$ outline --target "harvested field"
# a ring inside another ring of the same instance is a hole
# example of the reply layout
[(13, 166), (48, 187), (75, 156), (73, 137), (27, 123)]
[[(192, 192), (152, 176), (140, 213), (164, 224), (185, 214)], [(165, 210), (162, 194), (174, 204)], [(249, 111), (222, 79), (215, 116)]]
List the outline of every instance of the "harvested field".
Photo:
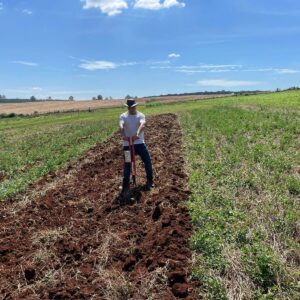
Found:
[(100, 101), (48, 101), (16, 103), (0, 103), (0, 113), (12, 113), (28, 115), (35, 114), (41, 114), (57, 112), (65, 112), (74, 110), (75, 111), (83, 111), (91, 109), (92, 110), (100, 108), (112, 107), (116, 107), (121, 106), (124, 101), (118, 100), (113, 100), (107, 101), (104, 100)]
[[(0, 103), (0, 114), (7, 114), (12, 113), (28, 115), (35, 114), (42, 114), (54, 112), (82, 111), (89, 110), (93, 110), (101, 108), (114, 107), (118, 107), (123, 106), (124, 100), (100, 100), (96, 101), (45, 101), (35, 102), (13, 103)], [(199, 100), (220, 97), (229, 96), (227, 95), (219, 95), (207, 95), (171, 96), (160, 97), (146, 98), (142, 98), (137, 100), (141, 105), (149, 101), (161, 102), (168, 103), (185, 101), (194, 100)]]
[(188, 243), (192, 228), (188, 211), (184, 205), (189, 195), (187, 188), (187, 176), (184, 171), (184, 160), (182, 154), (181, 131), (175, 115), (165, 114), (149, 119), (146, 135), (147, 143), (151, 153), (157, 186), (151, 192), (143, 191), (143, 169), (139, 164), (139, 185), (132, 190), (130, 200), (124, 205), (118, 205), (119, 187), (122, 177), (122, 155), (119, 136), (115, 136), (103, 144), (97, 145), (76, 163), (46, 177), (39, 182), (29, 187), (26, 193), (7, 200), (0, 205), (0, 299), (7, 299), (191, 299), (198, 299), (197, 284), (191, 280), (192, 256)]

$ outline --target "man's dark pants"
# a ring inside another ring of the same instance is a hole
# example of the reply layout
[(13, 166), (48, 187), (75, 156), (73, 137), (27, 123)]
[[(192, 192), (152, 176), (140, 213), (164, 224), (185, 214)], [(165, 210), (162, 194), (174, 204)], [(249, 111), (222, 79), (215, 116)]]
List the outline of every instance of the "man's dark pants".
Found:
[[(135, 154), (140, 156), (144, 164), (147, 177), (147, 181), (153, 182), (153, 174), (151, 158), (148, 150), (146, 145), (144, 143), (142, 144), (134, 144)], [(124, 163), (124, 171), (123, 186), (128, 186), (130, 181), (131, 168), (131, 164), (129, 163)], [(129, 150), (129, 146), (124, 146), (123, 149), (125, 151)]]

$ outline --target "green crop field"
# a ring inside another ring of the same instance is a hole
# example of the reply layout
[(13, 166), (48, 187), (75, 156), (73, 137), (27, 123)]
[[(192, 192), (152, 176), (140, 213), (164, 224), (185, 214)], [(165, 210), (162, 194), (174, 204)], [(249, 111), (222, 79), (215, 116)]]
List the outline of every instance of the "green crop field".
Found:
[[(170, 104), (149, 103), (139, 109), (148, 116), (168, 112), (178, 113), (183, 128), (187, 162), (187, 168), (189, 172), (192, 195), (188, 204), (195, 231), (190, 243), (196, 254), (193, 276), (201, 281), (203, 299), (299, 299), (300, 264), (300, 216), (299, 211), (300, 187), (300, 91), (290, 91), (277, 93), (223, 98)], [(37, 180), (50, 171), (63, 167), (68, 162), (75, 160), (97, 143), (105, 140), (117, 130), (118, 116), (124, 109), (114, 108), (88, 112), (22, 118), (0, 119), (0, 199), (2, 200), (24, 190), (29, 183)]]
[(189, 205), (195, 231), (190, 245), (199, 255), (196, 259), (194, 274), (204, 285), (203, 292), (204, 298), (213, 299), (227, 299), (230, 294), (230, 299), (299, 299), (300, 224), (299, 204), (300, 188), (300, 115), (296, 112), (289, 113), (269, 110), (265, 108), (257, 110), (226, 106), (222, 106), (211, 109), (197, 109), (182, 116), (182, 120), (186, 133), (188, 160), (190, 171), (190, 185), (193, 193)]

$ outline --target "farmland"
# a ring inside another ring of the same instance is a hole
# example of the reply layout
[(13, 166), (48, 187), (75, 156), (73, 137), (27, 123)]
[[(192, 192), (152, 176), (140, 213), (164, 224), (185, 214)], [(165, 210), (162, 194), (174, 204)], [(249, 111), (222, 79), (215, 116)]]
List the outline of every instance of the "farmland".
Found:
[(296, 299), (300, 297), (297, 291), (299, 276), (299, 249), (300, 233), (299, 229), (300, 163), (299, 143), (300, 125), (299, 114), (263, 111), (256, 111), (224, 107), (206, 111), (198, 110), (184, 116), (183, 121), (187, 130), (190, 173), (190, 183), (193, 194), (189, 202), (195, 231), (191, 243), (193, 249), (199, 253), (198, 264), (194, 274), (205, 286), (205, 295), (209, 295), (211, 299), (225, 299), (228, 294), (233, 299), (262, 299), (267, 296), (271, 299)]
[(132, 202), (121, 208), (113, 202), (118, 196), (122, 165), (119, 138), (115, 133), (121, 108), (106, 108), (92, 112), (38, 116), (29, 118), (0, 119), (0, 193), (1, 205), (0, 224), (5, 230), (1, 233), (0, 264), (0, 295), (7, 299), (72, 299), (80, 297), (84, 299), (213, 299), (299, 299), (299, 258), (300, 136), (300, 92), (294, 91), (272, 94), (221, 98), (212, 100), (190, 101), (166, 104), (158, 101), (143, 104), (139, 109), (151, 118), (145, 133), (153, 159), (157, 185), (149, 194), (141, 189), (133, 190)]
[[(0, 114), (10, 114), (12, 113), (25, 115), (40, 114), (63, 112), (76, 111), (82, 111), (93, 110), (110, 107), (123, 107), (124, 100), (117, 99), (115, 100), (110, 100), (86, 101), (37, 101), (18, 103), (1, 103), (0, 99)], [(221, 97), (225, 95), (220, 94), (216, 95), (199, 95), (177, 96), (169, 97), (171, 96), (148, 97), (137, 99), (140, 104), (144, 104), (148, 102), (158, 102), (171, 103), (175, 102), (188, 101), (193, 99), (198, 100), (206, 99), (218, 97)]]

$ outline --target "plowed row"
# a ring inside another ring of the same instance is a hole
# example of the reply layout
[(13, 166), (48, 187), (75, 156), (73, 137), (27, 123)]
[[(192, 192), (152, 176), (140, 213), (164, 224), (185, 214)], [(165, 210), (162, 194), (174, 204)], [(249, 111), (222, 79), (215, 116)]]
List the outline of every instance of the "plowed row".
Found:
[(182, 151), (181, 131), (175, 115), (167, 114), (149, 119), (145, 136), (152, 156), (156, 186), (151, 192), (143, 190), (144, 172), (142, 164), (138, 166), (138, 186), (133, 189), (125, 205), (118, 205), (123, 163), (122, 149), (118, 135), (112, 137), (104, 144), (97, 145), (84, 157), (55, 174), (51, 174), (29, 188), (25, 193), (0, 204), (0, 299), (167, 299), (198, 299), (196, 283), (190, 280), (192, 255), (188, 247), (188, 240), (191, 234), (191, 224), (188, 212), (184, 205), (189, 195)]

